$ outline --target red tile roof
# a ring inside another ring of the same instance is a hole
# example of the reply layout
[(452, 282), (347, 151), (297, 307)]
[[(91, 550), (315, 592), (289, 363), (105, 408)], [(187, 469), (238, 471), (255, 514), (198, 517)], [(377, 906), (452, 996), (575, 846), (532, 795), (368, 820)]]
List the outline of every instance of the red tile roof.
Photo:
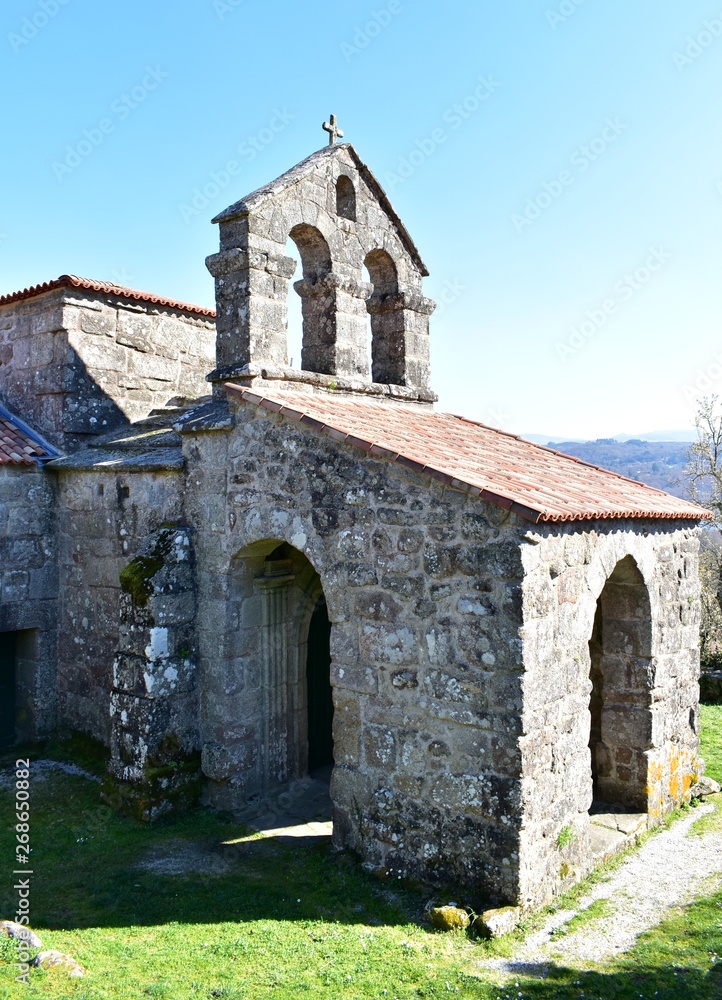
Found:
[(57, 457), (60, 453), (45, 442), (21, 421), (0, 405), (0, 465), (26, 466), (37, 465), (44, 461)]
[(118, 284), (79, 277), (74, 275), (63, 275), (56, 279), (23, 289), (0, 297), (0, 306), (28, 299), (55, 289), (66, 287), (111, 294), (120, 298), (164, 307), (178, 311), (215, 319), (215, 310), (159, 296), (152, 293), (135, 290)]
[(531, 522), (562, 522), (601, 519), (679, 519), (695, 521), (712, 517), (709, 512), (687, 501), (542, 446), (464, 418), (427, 409), (385, 404), (363, 397), (313, 394), (289, 389), (263, 389), (262, 393), (227, 383), (227, 391), (251, 403), (357, 447), (374, 456), (383, 457), (513, 511)]

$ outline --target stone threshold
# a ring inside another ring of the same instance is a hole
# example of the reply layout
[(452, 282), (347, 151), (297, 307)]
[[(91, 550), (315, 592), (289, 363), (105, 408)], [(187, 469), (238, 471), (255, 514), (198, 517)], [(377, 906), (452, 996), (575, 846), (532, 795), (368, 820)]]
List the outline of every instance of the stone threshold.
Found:
[(616, 812), (613, 806), (608, 808), (599, 808), (590, 814), (590, 829), (591, 853), (595, 867), (622, 852), (628, 847), (634, 844), (639, 836), (648, 829), (648, 818), (646, 813)]
[(276, 789), (271, 795), (251, 797), (246, 807), (234, 812), (234, 818), (254, 832), (228, 842), (226, 846), (252, 842), (261, 839), (273, 839), (283, 843), (307, 846), (331, 838), (333, 830), (330, 784), (331, 767), (327, 767)]

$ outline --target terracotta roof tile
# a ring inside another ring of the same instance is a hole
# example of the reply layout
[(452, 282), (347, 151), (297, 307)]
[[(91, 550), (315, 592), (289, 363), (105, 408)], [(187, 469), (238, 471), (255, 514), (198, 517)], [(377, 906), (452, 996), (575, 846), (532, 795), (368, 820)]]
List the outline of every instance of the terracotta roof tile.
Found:
[(696, 505), (620, 475), (465, 418), (431, 410), (379, 403), (373, 399), (329, 394), (313, 394), (290, 389), (269, 389), (262, 395), (229, 383), (226, 390), (250, 403), (312, 426), (333, 437), (427, 474), (454, 487), (477, 494), (484, 499), (508, 509), (533, 522), (559, 522), (604, 519), (665, 519), (702, 520), (713, 515)]
[(156, 295), (152, 293), (135, 290), (118, 284), (79, 277), (74, 275), (63, 275), (56, 279), (23, 289), (0, 297), (0, 306), (32, 298), (46, 292), (65, 287), (106, 293), (125, 299), (163, 307), (212, 319), (217, 315), (214, 310)]
[(45, 442), (21, 421), (0, 405), (0, 465), (27, 466), (37, 465), (57, 457), (60, 453)]

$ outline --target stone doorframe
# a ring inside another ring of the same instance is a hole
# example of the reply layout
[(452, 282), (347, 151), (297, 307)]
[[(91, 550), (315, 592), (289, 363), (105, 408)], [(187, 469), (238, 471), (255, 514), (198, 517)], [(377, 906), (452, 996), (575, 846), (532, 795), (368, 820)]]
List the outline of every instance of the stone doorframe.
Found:
[(266, 558), (263, 574), (254, 579), (254, 590), (260, 598), (262, 607), (261, 649), (262, 745), (266, 750), (261, 759), (261, 778), (263, 790), (305, 776), (308, 770), (307, 690), (306, 665), (308, 633), (313, 611), (323, 591), (320, 578), (309, 562), (303, 557), (306, 565), (294, 572), (295, 559), (275, 558), (273, 553)]
[(229, 566), (225, 592), (222, 640), (215, 649), (218, 658), (211, 669), (209, 660), (203, 675), (201, 700), (203, 741), (202, 764), (206, 783), (203, 799), (210, 804), (241, 811), (261, 797), (265, 798), (307, 775), (308, 757), (306, 662), (308, 629), (314, 608), (323, 591), (320, 575), (305, 555), (280, 539), (266, 538), (240, 549)]

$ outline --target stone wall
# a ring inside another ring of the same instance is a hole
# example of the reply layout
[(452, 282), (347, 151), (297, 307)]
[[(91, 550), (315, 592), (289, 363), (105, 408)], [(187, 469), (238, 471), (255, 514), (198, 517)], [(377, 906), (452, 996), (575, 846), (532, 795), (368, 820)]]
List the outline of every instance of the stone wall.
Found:
[(58, 469), (60, 600), (60, 627), (58, 681), (60, 727), (89, 733), (107, 744), (110, 740), (110, 695), (113, 684), (112, 668), (119, 646), (122, 591), (119, 574), (139, 553), (152, 534), (162, 525), (182, 523), (182, 476), (172, 472), (74, 472)]
[[(593, 797), (590, 735), (596, 750), (597, 794), (605, 801), (647, 812), (652, 824), (687, 799), (696, 779), (699, 723), (699, 621), (698, 540), (695, 530), (655, 523), (604, 523), (589, 527), (539, 527), (528, 532), (521, 551), (525, 569), (523, 646), (525, 666), (522, 759), (521, 901), (538, 903), (557, 891), (564, 876), (578, 876), (589, 869), (589, 811)], [(590, 733), (593, 672), (606, 672), (602, 696), (607, 703), (598, 733)], [(558, 847), (559, 834), (566, 826), (575, 841), (563, 854)]]
[[(303, 773), (303, 727), (284, 721), (265, 738), (264, 677), (269, 677), (268, 648), (281, 649), (288, 692), (298, 687), (305, 605), (296, 582), (306, 563), (324, 591), (331, 624), (335, 759), (332, 783), (335, 843), (356, 848), (373, 867), (390, 867), (440, 881), (451, 878), (500, 900), (535, 906), (588, 870), (593, 773), (590, 745), (593, 635), (599, 601), (606, 621), (600, 667), (606, 672), (605, 705), (595, 771), (605, 797), (628, 794), (628, 806), (646, 810), (652, 824), (687, 797), (697, 771), (698, 621), (697, 539), (693, 528), (640, 523), (532, 527), (511, 514), (248, 405), (231, 401), (236, 428), (220, 434), (218, 420), (183, 434), (191, 490), (186, 493), (185, 519), (197, 527), (201, 725), (207, 802), (240, 810), (250, 797)], [(264, 595), (269, 558), (281, 543), (294, 548), (284, 601)], [(299, 692), (286, 705), (287, 720), (298, 710)], [(263, 755), (283, 760), (283, 767), (269, 766)], [(564, 828), (572, 846), (558, 847)]]
[(19, 739), (32, 740), (50, 735), (55, 729), (57, 708), (57, 609), (58, 587), (56, 523), (57, 511), (57, 494), (53, 475), (37, 467), (0, 465), (0, 632), (16, 632), (17, 735)]
[[(319, 576), (332, 624), (335, 766), (332, 784), (335, 843), (357, 849), (368, 862), (443, 881), (448, 878), (475, 885), (496, 899), (518, 897), (518, 839), (521, 765), (518, 747), (522, 712), (521, 593), (520, 523), (508, 513), (251, 407), (240, 404), (233, 433), (196, 430), (183, 436), (189, 483), (184, 517), (196, 527), (202, 737), (209, 803), (240, 809), (248, 797), (267, 790), (274, 771), (258, 760), (271, 747), (260, 739), (263, 661), (263, 584), (265, 556), (282, 541), (302, 553)], [(292, 654), (303, 637), (300, 622), (287, 622), (283, 632)], [(302, 750), (283, 758), (303, 768)], [(289, 606), (304, 606), (290, 595)], [(282, 776), (293, 777), (291, 763)]]
[(213, 320), (157, 306), (128, 302), (109, 294), (62, 288), (0, 307), (0, 399), (59, 448), (72, 451), (89, 438), (145, 416), (154, 408), (164, 406), (172, 397), (203, 397), (209, 390), (204, 376), (213, 368), (215, 359), (215, 328)]

